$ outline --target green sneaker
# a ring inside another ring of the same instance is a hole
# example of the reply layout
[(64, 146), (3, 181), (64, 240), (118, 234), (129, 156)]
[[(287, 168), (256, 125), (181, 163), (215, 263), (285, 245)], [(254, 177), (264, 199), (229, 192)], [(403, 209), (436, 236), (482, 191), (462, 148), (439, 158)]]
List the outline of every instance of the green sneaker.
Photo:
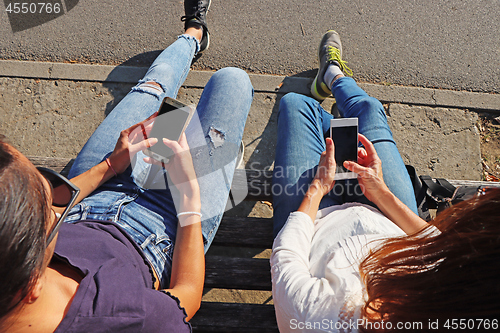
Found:
[(314, 98), (321, 101), (328, 97), (332, 94), (330, 89), (324, 81), (324, 75), (326, 70), (330, 64), (335, 64), (345, 73), (349, 76), (352, 76), (352, 70), (346, 66), (347, 62), (341, 59), (342, 53), (342, 47), (339, 34), (335, 30), (330, 30), (324, 34), (321, 40), (318, 51), (319, 65), (318, 72), (311, 86), (311, 93)]

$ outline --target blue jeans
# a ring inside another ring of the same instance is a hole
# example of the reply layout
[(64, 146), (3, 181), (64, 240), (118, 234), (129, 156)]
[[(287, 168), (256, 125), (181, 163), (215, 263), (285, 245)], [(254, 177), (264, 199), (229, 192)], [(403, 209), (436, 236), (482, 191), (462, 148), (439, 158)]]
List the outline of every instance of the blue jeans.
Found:
[[(192, 153), (201, 193), (202, 229), (206, 253), (217, 230), (227, 203), (239, 147), (253, 96), (253, 89), (247, 74), (243, 71), (235, 68), (225, 68), (212, 75), (201, 96), (196, 113), (186, 130), (186, 137)], [(143, 162), (144, 154), (140, 152), (125, 172), (107, 182), (73, 208), (65, 221), (69, 223), (84, 219), (113, 221), (122, 227), (143, 250), (146, 257), (160, 278), (161, 288), (168, 288), (174, 244), (178, 221), (174, 202), (175, 190), (167, 187), (165, 170)], [(198, 49), (198, 42), (190, 36), (183, 35), (158, 56), (144, 77), (123, 99), (104, 120), (89, 139), (77, 157), (70, 171), (70, 178), (80, 175), (105, 159), (113, 150), (121, 131), (145, 119), (157, 111), (164, 97), (175, 98), (188, 73), (193, 57)], [(215, 130), (221, 139), (215, 145), (211, 133)], [(155, 82), (162, 87), (156, 87), (146, 82)]]
[[(274, 233), (275, 237), (285, 223), (290, 213), (297, 210), (315, 174), (321, 153), (325, 150), (325, 136), (329, 135), (330, 121), (334, 116), (324, 110), (317, 101), (309, 97), (293, 93), (289, 93), (282, 98), (280, 102), (278, 120), (278, 135), (273, 179)], [(355, 82), (351, 77), (341, 77), (334, 82), (332, 89), (340, 114), (344, 117), (358, 117), (359, 132), (364, 135), (373, 143), (382, 163), (384, 181), (392, 192), (405, 204), (417, 214), (416, 201), (411, 181), (405, 167), (392, 136), (382, 104), (376, 99), (367, 95)], [(334, 189), (321, 200), (320, 209), (333, 205), (338, 205), (347, 202), (359, 202), (374, 205), (363, 196), (356, 180), (336, 181)]]

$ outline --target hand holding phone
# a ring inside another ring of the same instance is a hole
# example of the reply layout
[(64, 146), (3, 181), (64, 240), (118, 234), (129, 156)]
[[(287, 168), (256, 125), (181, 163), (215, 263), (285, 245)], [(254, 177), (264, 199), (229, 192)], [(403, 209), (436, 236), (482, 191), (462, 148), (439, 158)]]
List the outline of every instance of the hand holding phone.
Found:
[(111, 155), (108, 158), (110, 163), (113, 167), (114, 172), (118, 174), (124, 172), (129, 165), (134, 156), (140, 151), (142, 151), (148, 147), (156, 144), (158, 139), (152, 138), (148, 138), (147, 134), (152, 128), (152, 120), (156, 115), (156, 113), (147, 119), (132, 126), (120, 132), (120, 136)]
[(163, 137), (171, 141), (178, 141), (181, 137), (194, 114), (195, 108), (179, 102), (167, 96), (162, 102), (158, 112), (158, 116), (155, 118), (153, 126), (149, 134), (149, 138), (155, 138), (158, 140), (156, 144), (144, 150), (144, 153), (148, 156), (162, 163), (168, 163), (169, 159), (174, 155), (174, 151), (163, 143)]
[(178, 142), (164, 139), (164, 144), (170, 147), (174, 152), (175, 156), (170, 163), (168, 163), (165, 167), (169, 174), (169, 184), (174, 185), (180, 192), (192, 198), (195, 195), (199, 196), (199, 186), (196, 173), (194, 167), (189, 145), (188, 145), (185, 133), (184, 132)]
[(331, 119), (330, 136), (334, 142), (335, 150), (335, 159), (337, 167), (336, 169), (335, 180), (350, 179), (354, 179), (358, 177), (357, 173), (348, 170), (343, 165), (345, 161), (352, 161), (357, 162), (358, 152), (358, 118), (343, 118), (339, 119)]
[(323, 196), (328, 193), (332, 190), (335, 183), (335, 173), (336, 169), (335, 156), (335, 150), (333, 142), (330, 138), (326, 138), (325, 143), (326, 149), (321, 155), (320, 159), (315, 176), (315, 180), (319, 180), (320, 190)]
[(358, 158), (358, 162), (349, 161), (345, 163), (349, 169), (358, 174), (358, 181), (365, 196), (369, 200), (375, 203), (380, 196), (385, 191), (389, 191), (383, 179), (382, 167), (382, 163), (373, 145), (366, 137), (359, 133), (359, 140), (364, 147), (359, 149)]

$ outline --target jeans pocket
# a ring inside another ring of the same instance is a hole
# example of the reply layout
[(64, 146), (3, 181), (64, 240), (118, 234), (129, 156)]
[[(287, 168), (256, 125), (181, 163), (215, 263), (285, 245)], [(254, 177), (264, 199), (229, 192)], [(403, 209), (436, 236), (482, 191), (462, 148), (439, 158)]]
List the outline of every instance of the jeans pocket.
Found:
[(172, 265), (172, 258), (174, 245), (170, 238), (167, 235), (159, 236), (155, 234), (150, 234), (140, 246), (149, 262), (160, 278), (162, 287), (168, 287)]
[(167, 261), (171, 262), (173, 253), (173, 244), (171, 240), (168, 236), (160, 236), (155, 234), (151, 234), (140, 246), (143, 251), (148, 251), (152, 253), (156, 257), (157, 261), (163, 263)]
[(172, 242), (169, 237), (158, 237), (155, 244), (160, 250), (168, 265), (170, 266), (172, 261), (174, 244)]
[(89, 207), (83, 203), (79, 203), (73, 207), (65, 218), (64, 223), (74, 223), (78, 221), (83, 220), (85, 219), (88, 212)]

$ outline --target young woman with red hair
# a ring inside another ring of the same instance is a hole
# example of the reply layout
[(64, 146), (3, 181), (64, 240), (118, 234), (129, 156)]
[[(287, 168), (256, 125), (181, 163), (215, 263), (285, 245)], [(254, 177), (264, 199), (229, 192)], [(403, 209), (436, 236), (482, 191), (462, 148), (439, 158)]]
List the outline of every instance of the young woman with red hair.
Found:
[(312, 95), (319, 101), (333, 93), (340, 113), (344, 118), (357, 117), (362, 147), (358, 148), (358, 161), (344, 161), (345, 168), (358, 174), (355, 180), (335, 181), (336, 166), (334, 141), (324, 136), (329, 132), (332, 115), (326, 112), (315, 99), (297, 94), (288, 94), (281, 99), (278, 120), (278, 138), (273, 178), (275, 240), (271, 260), (274, 305), (280, 332), (332, 332), (437, 331), (465, 327), (477, 331), (498, 328), (500, 316), (500, 286), (498, 278), (500, 267), (500, 190), (495, 190), (444, 211), (430, 225), (418, 216), (415, 197), (411, 182), (388, 125), (383, 105), (358, 87), (354, 80), (342, 74), (351, 72), (341, 57), (342, 49), (339, 36), (334, 30), (324, 35), (319, 48), (320, 68), (311, 88)]

